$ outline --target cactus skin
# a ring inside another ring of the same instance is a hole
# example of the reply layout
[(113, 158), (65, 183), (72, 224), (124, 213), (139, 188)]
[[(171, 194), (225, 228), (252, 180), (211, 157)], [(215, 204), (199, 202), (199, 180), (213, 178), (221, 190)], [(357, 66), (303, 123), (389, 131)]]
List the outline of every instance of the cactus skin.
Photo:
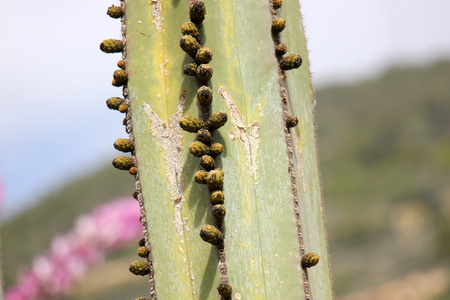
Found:
[[(132, 125), (141, 190), (138, 199), (145, 206), (147, 243), (150, 247), (155, 276), (150, 278), (158, 299), (218, 299), (219, 283), (232, 285), (232, 298), (239, 293), (243, 299), (310, 299), (331, 300), (326, 243), (321, 214), (320, 182), (317, 170), (314, 134), (313, 100), (306, 49), (297, 1), (284, 2), (276, 17), (286, 20), (285, 30), (271, 33), (274, 0), (230, 1), (206, 1), (200, 5), (207, 9), (206, 18), (191, 19), (189, 5), (193, 2), (163, 1), (163, 10), (157, 11), (161, 1), (137, 1), (125, 0), (126, 16), (126, 71), (129, 77), (124, 89), (128, 126)], [(220, 156), (213, 156), (218, 168), (202, 174), (205, 185), (195, 183), (199, 159), (189, 153), (189, 146), (196, 138), (210, 148), (218, 141), (225, 149)], [(199, 234), (204, 224), (217, 225), (210, 213), (212, 206), (225, 203), (227, 212), (223, 223), (224, 237), (215, 246), (203, 241)], [(214, 51), (214, 58), (210, 63), (215, 73), (205, 84), (197, 79), (197, 70), (201, 62), (195, 61), (198, 50), (206, 46)], [(287, 48), (301, 55), (304, 60), (300, 68), (284, 73), (280, 66), (284, 55), (274, 49), (281, 40)], [(315, 251), (322, 261), (311, 269), (300, 269), (301, 253), (299, 244), (308, 252)], [(212, 88), (214, 98), (209, 108), (201, 108), (195, 93), (204, 84)], [(222, 243), (225, 249), (228, 277), (225, 281), (218, 273), (218, 250)], [(195, 23), (202, 35), (180, 33), (180, 28), (188, 21)], [(188, 36), (194, 46), (188, 55), (179, 47), (182, 35)], [(210, 122), (209, 115), (219, 111), (225, 113), (231, 122)], [(286, 130), (286, 117), (296, 115), (301, 125), (292, 130)], [(214, 140), (201, 141), (198, 135), (198, 130), (208, 130)], [(304, 243), (298, 240), (296, 211), (298, 211)], [(279, 83), (284, 75), (288, 98), (283, 99)], [(188, 69), (189, 77), (184, 74), (184, 65), (194, 63)], [(151, 106), (153, 117), (145, 109), (145, 104)], [(204, 289), (204, 278), (208, 279), (209, 290)], [(233, 99), (224, 97), (222, 86)], [(251, 266), (243, 267), (243, 262), (253, 261)], [(306, 271), (310, 285), (303, 280)], [(298, 210), (292, 202), (298, 198)], [(175, 217), (181, 212), (181, 220)], [(289, 109), (282, 108), (285, 102)]]

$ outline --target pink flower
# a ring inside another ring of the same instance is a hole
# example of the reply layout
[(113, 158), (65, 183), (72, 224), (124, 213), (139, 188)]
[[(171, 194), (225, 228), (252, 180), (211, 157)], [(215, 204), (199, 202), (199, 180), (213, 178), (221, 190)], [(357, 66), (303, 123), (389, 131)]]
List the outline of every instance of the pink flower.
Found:
[(64, 296), (70, 289), (72, 285), (84, 275), (89, 268), (101, 262), (105, 255), (119, 249), (132, 240), (137, 240), (142, 233), (142, 226), (139, 220), (140, 213), (139, 206), (136, 200), (127, 198), (115, 200), (97, 207), (93, 212), (88, 215), (80, 216), (76, 221), (74, 229), (69, 233), (63, 236), (58, 236), (53, 239), (50, 251), (44, 256), (37, 257), (30, 268), (26, 269), (19, 275), (17, 284), (6, 290), (5, 300), (42, 300), (54, 297)]

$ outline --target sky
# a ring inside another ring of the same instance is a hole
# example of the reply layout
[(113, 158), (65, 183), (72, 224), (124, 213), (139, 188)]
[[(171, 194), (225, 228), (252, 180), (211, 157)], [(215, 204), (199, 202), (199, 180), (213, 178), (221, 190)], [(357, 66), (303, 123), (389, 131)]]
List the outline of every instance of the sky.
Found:
[[(4, 192), (3, 217), (7, 218), (32, 205), (40, 198), (58, 190), (71, 180), (103, 166), (117, 155), (111, 144), (118, 138), (127, 136), (121, 123), (122, 115), (106, 108), (105, 101), (112, 96), (120, 96), (120, 90), (109, 84), (119, 56), (103, 54), (98, 48), (99, 43), (106, 38), (120, 38), (120, 22), (110, 18), (105, 14), (107, 7), (113, 4), (119, 5), (119, 0), (75, 1), (61, 0), (57, 1), (43, 0), (38, 3), (29, 0), (15, 1), (1, 0), (3, 13), (0, 22), (0, 53), (4, 70), (0, 81), (1, 95), (0, 124), (0, 179)], [(390, 66), (415, 65), (426, 65), (443, 58), (450, 58), (450, 17), (450, 0), (423, 1), (413, 0), (301, 0), (314, 84), (318, 87), (336, 83), (350, 83), (379, 75)]]

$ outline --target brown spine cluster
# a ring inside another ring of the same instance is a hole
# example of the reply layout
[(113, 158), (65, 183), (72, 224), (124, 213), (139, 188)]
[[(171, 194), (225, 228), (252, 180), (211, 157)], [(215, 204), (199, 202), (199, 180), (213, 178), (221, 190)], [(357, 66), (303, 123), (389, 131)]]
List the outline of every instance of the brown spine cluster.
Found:
[[(213, 101), (213, 93), (208, 84), (213, 75), (213, 69), (210, 64), (213, 58), (213, 51), (209, 48), (202, 45), (201, 27), (206, 15), (206, 7), (203, 1), (191, 0), (189, 7), (190, 22), (183, 23), (181, 30), (182, 36), (180, 40), (180, 48), (195, 60), (188, 63), (183, 67), (183, 73), (189, 76), (196, 76), (198, 85), (197, 96), (198, 105), (201, 111), (201, 118), (190, 116), (184, 116), (180, 122), (181, 129), (196, 134), (198, 140), (191, 143), (189, 150), (192, 155), (199, 158), (200, 169), (196, 172), (194, 180), (200, 184), (205, 184), (210, 192), (211, 213), (215, 221), (214, 225), (205, 225), (201, 228), (200, 237), (206, 242), (217, 247), (219, 258), (219, 265), (225, 266), (223, 220), (226, 214), (224, 203), (225, 198), (223, 193), (224, 171), (217, 166), (216, 157), (223, 152), (223, 145), (214, 142), (213, 133), (227, 122), (227, 114), (223, 112), (210, 113), (210, 106)], [(221, 267), (220, 272), (220, 283), (217, 289), (222, 299), (231, 299), (232, 289), (227, 276), (226, 267)]]
[(129, 268), (130, 272), (136, 275), (142, 276), (149, 275), (150, 289), (150, 298), (141, 297), (136, 299), (156, 299), (156, 292), (154, 288), (153, 270), (150, 243), (148, 241), (148, 236), (145, 212), (143, 205), (143, 199), (139, 179), (138, 167), (136, 162), (134, 142), (134, 137), (131, 124), (131, 117), (130, 102), (128, 98), (128, 77), (126, 55), (125, 31), (126, 27), (124, 16), (125, 12), (124, 2), (122, 0), (120, 6), (112, 6), (108, 8), (107, 13), (112, 19), (120, 19), (122, 26), (122, 40), (113, 40), (115, 39), (104, 40), (100, 45), (100, 49), (106, 53), (122, 53), (122, 57), (117, 63), (118, 69), (114, 72), (113, 77), (112, 85), (118, 87), (122, 87), (123, 98), (119, 97), (111, 97), (106, 101), (107, 107), (125, 114), (126, 116), (122, 123), (126, 126), (126, 131), (129, 135), (129, 138), (120, 138), (115, 141), (114, 147), (121, 152), (129, 152), (132, 156), (119, 156), (113, 160), (113, 166), (120, 170), (126, 170), (136, 178), (136, 192), (131, 196), (139, 201), (141, 213), (140, 220), (143, 225), (143, 231), (144, 237), (139, 241), (138, 256), (147, 259), (144, 261), (136, 261), (132, 263)]

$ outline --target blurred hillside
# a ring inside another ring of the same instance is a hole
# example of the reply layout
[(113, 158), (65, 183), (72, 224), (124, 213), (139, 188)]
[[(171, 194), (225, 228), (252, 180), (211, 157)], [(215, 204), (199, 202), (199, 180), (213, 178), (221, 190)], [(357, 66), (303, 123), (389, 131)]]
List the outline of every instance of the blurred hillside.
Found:
[[(335, 293), (338, 299), (449, 299), (450, 231), (450, 62), (441, 62), (425, 68), (392, 69), (379, 78), (369, 80), (350, 86), (332, 86), (316, 91), (317, 102), (316, 109), (321, 167)], [(91, 174), (47, 199), (39, 205), (5, 224), (2, 229), (4, 278), (6, 285), (13, 283), (20, 268), (30, 264), (33, 257), (47, 249), (52, 236), (69, 231), (77, 215), (88, 212), (99, 203), (121, 195), (130, 196), (134, 190), (132, 178), (125, 172), (119, 172), (109, 166), (98, 174)], [(146, 280), (138, 280), (125, 269), (135, 256), (136, 244), (127, 249), (109, 259), (109, 263), (91, 273), (85, 281), (80, 283), (70, 299), (130, 299), (146, 292)], [(405, 291), (407, 298), (393, 297), (392, 285)], [(97, 279), (109, 274), (108, 280)], [(426, 284), (425, 293), (420, 282)], [(412, 293), (419, 298), (412, 297), (407, 294)]]

